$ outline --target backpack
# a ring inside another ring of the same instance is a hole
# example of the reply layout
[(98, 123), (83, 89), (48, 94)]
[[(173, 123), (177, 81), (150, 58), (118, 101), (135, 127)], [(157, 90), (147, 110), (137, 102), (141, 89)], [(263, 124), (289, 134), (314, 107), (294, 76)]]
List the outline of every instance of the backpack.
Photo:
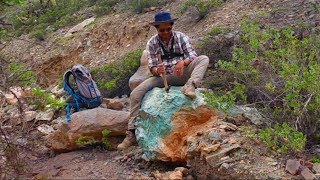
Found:
[[(72, 101), (67, 104), (66, 111), (67, 115), (66, 116), (67, 122), (71, 122), (71, 112), (70, 112), (72, 108), (77, 112), (81, 109), (83, 108), (90, 109), (100, 106), (102, 102), (101, 98), (101, 94), (98, 88), (96, 83), (92, 78), (90, 73), (87, 68), (80, 64), (76, 64), (78, 65), (75, 65), (70, 69), (65, 72), (64, 77), (64, 85), (63, 89), (72, 97)], [(77, 88), (73, 88), (70, 83), (70, 78), (71, 74), (73, 76), (75, 83), (75, 84)]]

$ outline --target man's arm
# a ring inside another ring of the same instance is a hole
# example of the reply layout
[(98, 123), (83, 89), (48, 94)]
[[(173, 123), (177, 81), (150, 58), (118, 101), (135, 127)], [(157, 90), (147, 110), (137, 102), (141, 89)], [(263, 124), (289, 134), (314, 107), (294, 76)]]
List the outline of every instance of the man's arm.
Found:
[(151, 38), (148, 42), (146, 48), (147, 51), (148, 65), (151, 73), (155, 76), (159, 75), (157, 68), (158, 62), (156, 48), (156, 44), (154, 40), (154, 38)]
[(197, 55), (195, 51), (190, 42), (189, 37), (184, 34), (181, 34), (181, 43), (182, 49), (184, 53), (187, 57), (184, 61), (184, 65), (186, 66), (190, 64), (197, 56)]

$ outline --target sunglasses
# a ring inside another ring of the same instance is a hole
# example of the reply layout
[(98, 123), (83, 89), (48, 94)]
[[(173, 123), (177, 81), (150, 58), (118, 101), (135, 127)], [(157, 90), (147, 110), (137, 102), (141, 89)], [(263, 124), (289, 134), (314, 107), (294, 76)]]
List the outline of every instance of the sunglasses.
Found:
[(160, 29), (158, 29), (158, 31), (163, 33), (164, 32), (170, 32), (172, 29), (172, 27), (168, 27), (170, 28)]

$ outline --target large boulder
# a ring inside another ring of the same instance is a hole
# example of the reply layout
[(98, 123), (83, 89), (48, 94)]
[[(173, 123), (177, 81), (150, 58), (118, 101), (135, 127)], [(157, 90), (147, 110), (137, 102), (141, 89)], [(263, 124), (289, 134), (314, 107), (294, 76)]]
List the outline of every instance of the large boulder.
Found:
[(73, 150), (79, 148), (76, 142), (80, 137), (85, 136), (89, 136), (93, 137), (98, 141), (102, 139), (102, 131), (106, 129), (111, 131), (110, 136), (125, 135), (127, 127), (129, 116), (129, 112), (123, 111), (119, 111), (103, 108), (96, 108), (94, 109), (86, 110), (82, 111), (72, 114), (72, 118), (70, 124), (62, 124), (54, 133), (50, 134), (46, 137), (47, 141), (47, 146), (51, 148), (54, 152), (64, 152)]
[(155, 88), (146, 94), (143, 100), (139, 115), (136, 120), (136, 133), (137, 141), (144, 151), (145, 154), (148, 159), (156, 159), (164, 161), (187, 161), (187, 156), (188, 146), (187, 141), (192, 137), (197, 136), (197, 134), (212, 128), (212, 124), (216, 121), (218, 117), (215, 111), (205, 106), (204, 96), (196, 89), (197, 98), (193, 100), (182, 94), (179, 87), (171, 87), (167, 94), (162, 88)]

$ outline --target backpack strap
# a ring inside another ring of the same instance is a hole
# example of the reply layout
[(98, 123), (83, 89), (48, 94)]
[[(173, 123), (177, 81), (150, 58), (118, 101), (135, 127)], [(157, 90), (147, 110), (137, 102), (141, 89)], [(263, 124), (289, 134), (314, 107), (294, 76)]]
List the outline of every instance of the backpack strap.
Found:
[(63, 89), (68, 92), (69, 95), (71, 95), (76, 104), (75, 108), (73, 104), (74, 103), (68, 103), (66, 107), (66, 116), (67, 122), (70, 122), (71, 120), (71, 109), (74, 108), (76, 112), (79, 111), (80, 107), (80, 101), (82, 97), (77, 93), (75, 91), (70, 84), (69, 79), (71, 75), (75, 78), (73, 72), (70, 70), (69, 70), (65, 73), (64, 78), (64, 84)]

